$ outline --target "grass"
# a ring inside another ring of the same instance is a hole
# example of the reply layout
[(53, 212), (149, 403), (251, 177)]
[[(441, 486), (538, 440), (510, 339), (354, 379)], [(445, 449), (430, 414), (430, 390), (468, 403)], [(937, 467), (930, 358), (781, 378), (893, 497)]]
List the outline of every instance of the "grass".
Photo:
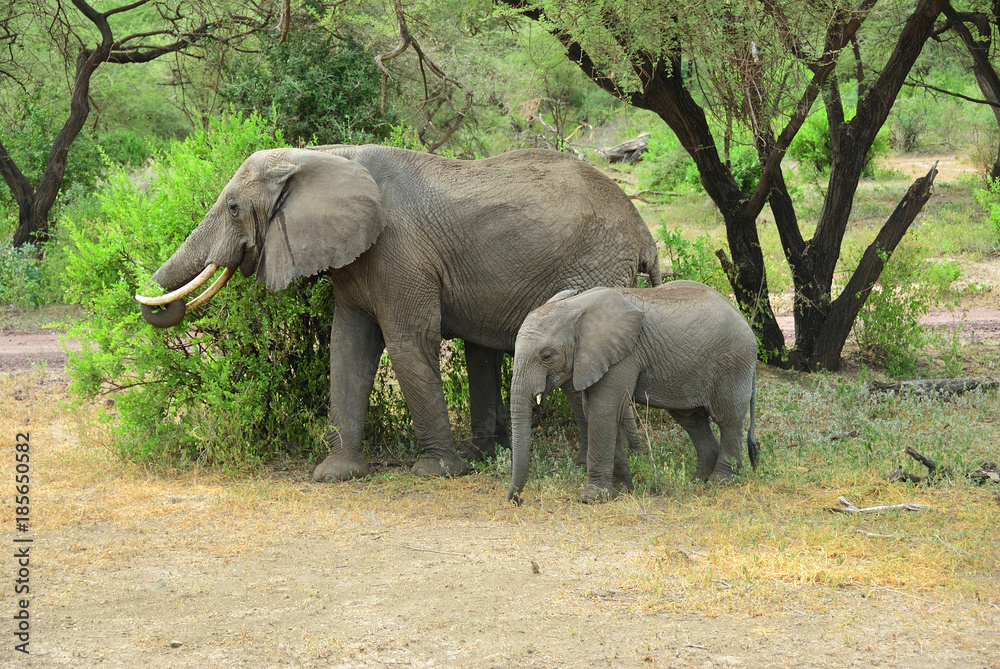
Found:
[[(47, 371), (0, 376), (0, 407), (4, 434), (12, 434), (29, 417), (33, 444), (38, 444), (36, 531), (62, 533), (92, 522), (124, 529), (165, 522), (197, 545), (199, 528), (226, 525), (206, 550), (223, 557), (235, 557), (248, 545), (270, 545), (294, 537), (343, 532), (359, 523), (378, 535), (380, 527), (473, 526), (486, 533), (507, 536), (514, 553), (532, 554), (539, 543), (616, 550), (621, 561), (608, 588), (625, 593), (638, 610), (749, 614), (788, 605), (822, 612), (839, 593), (887, 590), (950, 605), (996, 602), (991, 578), (1000, 563), (1000, 550), (992, 531), (1000, 520), (997, 488), (972, 486), (958, 476), (934, 487), (886, 482), (886, 475), (898, 466), (920, 471), (902, 452), (909, 445), (959, 472), (995, 456), (1000, 437), (1000, 399), (995, 392), (975, 392), (953, 399), (869, 394), (864, 374), (802, 375), (764, 370), (760, 384), (758, 429), (764, 452), (758, 473), (744, 473), (734, 485), (721, 487), (692, 482), (693, 448), (675, 425), (655, 413), (639, 415), (647, 452), (632, 457), (638, 489), (613, 502), (585, 507), (573, 501), (585, 478), (569, 461), (576, 444), (574, 430), (558, 427), (539, 437), (522, 508), (505, 503), (510, 461), (503, 457), (458, 480), (419, 479), (400, 468), (382, 468), (368, 479), (331, 486), (311, 483), (308, 462), (285, 463), (288, 470), (227, 475), (196, 469), (152, 472), (114, 457), (105, 423), (94, 419), (112, 408), (99, 404), (68, 411), (65, 381)], [(48, 558), (70, 570), (79, 561), (130, 559), (144, 550), (140, 539), (129, 539), (78, 555), (72, 552)], [(830, 513), (840, 495), (861, 506), (915, 502), (929, 506), (927, 511), (853, 515)]]
[[(471, 545), (485, 545), (480, 536), (500, 537), (486, 549), (519, 560), (549, 549), (569, 556), (585, 549), (616, 559), (606, 592), (625, 592), (628, 605), (638, 610), (757, 615), (776, 610), (828, 610), (841, 597), (891, 591), (926, 606), (998, 607), (994, 576), (1000, 563), (1000, 545), (993, 534), (1000, 518), (998, 486), (972, 486), (959, 475), (985, 459), (998, 460), (1000, 401), (996, 391), (974, 392), (955, 398), (872, 395), (867, 384), (881, 372), (860, 366), (849, 349), (844, 373), (807, 375), (761, 369), (756, 429), (763, 448), (761, 467), (726, 488), (693, 482), (694, 452), (685, 434), (660, 412), (638, 411), (643, 450), (631, 458), (637, 490), (609, 503), (587, 506), (574, 502), (586, 475), (571, 463), (576, 429), (556, 419), (537, 433), (524, 507), (506, 504), (510, 456), (476, 467), (471, 475), (453, 480), (413, 478), (404, 468), (378, 468), (368, 479), (330, 486), (311, 483), (312, 462), (288, 460), (267, 471), (221, 473), (196, 466), (144, 468), (117, 458), (107, 422), (97, 419), (115, 409), (100, 403), (69, 407), (65, 379), (56, 371), (40, 369), (18, 374), (0, 374), (0, 435), (29, 428), (37, 445), (35, 530), (58, 535), (92, 523), (143, 532), (147, 524), (168, 523), (173, 539), (195, 545), (206, 537), (201, 528), (226, 526), (226, 533), (213, 533), (207, 551), (226, 558), (240, 556), (247, 546), (273, 545), (291, 538), (341, 536), (357, 542), (372, 541), (387, 527), (413, 529), (414, 543), (426, 527), (472, 528)], [(936, 258), (956, 258), (965, 270), (990, 263), (971, 201), (971, 186), (960, 183), (940, 187), (912, 232)], [(657, 216), (693, 235), (724, 239), (721, 220), (703, 198), (686, 194), (659, 205), (642, 205), (645, 218), (658, 228)], [(48, 557), (49, 566), (72, 573), (84, 564), (135, 558), (165, 537), (136, 536), (94, 547), (85, 543)], [(933, 487), (888, 482), (885, 476), (898, 467), (923, 473), (903, 452), (909, 445), (959, 474)], [(963, 372), (994, 377), (999, 360), (995, 345), (961, 343), (955, 355)], [(861, 209), (883, 221), (909, 181), (861, 189)], [(861, 507), (912, 502), (928, 505), (927, 511), (852, 515), (831, 513), (840, 495)], [(781, 285), (784, 263), (772, 224), (759, 227), (773, 287)], [(5, 329), (31, 329), (74, 316), (45, 310), (5, 320)], [(851, 225), (845, 245), (863, 248), (875, 230), (861, 220)], [(965, 307), (991, 294), (966, 286), (953, 296)], [(921, 364), (928, 375), (943, 367), (937, 348), (929, 347)]]

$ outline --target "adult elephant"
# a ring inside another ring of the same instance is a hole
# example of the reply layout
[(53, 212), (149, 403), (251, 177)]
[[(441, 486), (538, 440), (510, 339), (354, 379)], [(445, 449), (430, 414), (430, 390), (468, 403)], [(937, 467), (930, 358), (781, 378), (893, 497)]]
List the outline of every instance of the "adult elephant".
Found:
[[(362, 431), (381, 351), (387, 350), (424, 453), (411, 470), (418, 475), (461, 475), (468, 467), (455, 448), (441, 382), (439, 355), (441, 338), (459, 337), (466, 340), (475, 446), (486, 452), (507, 433), (506, 415), (500, 395), (499, 372), (503, 351), (513, 351), (518, 328), (529, 312), (559, 290), (634, 285), (637, 272), (647, 272), (653, 285), (660, 283), (656, 246), (643, 220), (620, 188), (587, 163), (554, 151), (522, 150), (479, 161), (462, 161), (379, 145), (260, 150), (243, 163), (202, 221), (152, 278), (169, 293), (159, 298), (137, 297), (150, 324), (170, 328), (217, 292), (237, 267), (275, 291), (287, 287), (294, 279), (328, 271), (334, 288), (331, 360), (329, 455), (315, 470), (316, 481), (344, 480), (369, 473), (362, 447)], [(186, 306), (182, 299), (202, 286), (219, 266), (227, 269), (211, 288)]]

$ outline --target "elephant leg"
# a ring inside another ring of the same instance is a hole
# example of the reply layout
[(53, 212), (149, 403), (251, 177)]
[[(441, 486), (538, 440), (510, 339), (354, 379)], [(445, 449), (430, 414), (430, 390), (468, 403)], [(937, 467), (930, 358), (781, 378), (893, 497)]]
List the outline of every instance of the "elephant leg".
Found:
[(635, 413), (631, 404), (626, 409), (623, 415), (621, 428), (624, 432), (624, 438), (629, 452), (633, 453), (637, 453), (641, 452), (642, 442), (635, 417)]
[(578, 429), (577, 450), (573, 460), (574, 464), (584, 467), (587, 467), (588, 447), (588, 424), (585, 413), (583, 393), (574, 389), (570, 381), (561, 387), (571, 409)]
[(586, 411), (588, 447), (587, 454), (587, 464), (588, 480), (578, 500), (585, 503), (617, 497), (621, 490), (614, 485), (616, 480), (631, 490), (632, 480), (624, 447), (625, 433), (623, 429), (624, 413), (631, 410), (631, 396), (625, 388), (634, 388), (636, 375), (620, 370), (611, 370), (601, 380), (586, 390), (583, 404)]
[(697, 467), (695, 477), (706, 482), (716, 469), (720, 451), (720, 443), (710, 423), (708, 412), (702, 407), (691, 410), (669, 410), (670, 414), (689, 435), (694, 445), (697, 455)]
[(710, 477), (711, 481), (715, 483), (727, 483), (732, 481), (738, 473), (742, 463), (743, 415), (736, 417), (729, 417), (719, 420), (721, 448), (717, 461)]
[(324, 439), (330, 453), (314, 472), (314, 480), (324, 482), (346, 480), (367, 475), (369, 471), (367, 460), (362, 452), (363, 429), (375, 376), (384, 346), (382, 334), (377, 324), (366, 316), (348, 307), (335, 305), (331, 337), (331, 358), (329, 427)]
[(467, 474), (468, 468), (467, 463), (458, 453), (454, 446), (449, 418), (440, 375), (440, 330), (416, 338), (411, 334), (395, 338), (385, 333), (387, 351), (412, 419), (417, 439), (425, 454), (412, 466), (411, 473), (421, 476), (457, 476)]
[[(630, 492), (634, 490), (634, 486), (631, 474), (626, 447), (628, 440), (627, 430), (624, 425), (620, 425), (615, 452), (612, 487), (615, 494), (623, 490)], [(631, 406), (625, 408), (625, 419), (631, 412)]]
[(502, 399), (501, 388), (501, 372), (504, 353), (494, 349), (490, 349), (465, 341), (465, 352), (468, 375), (471, 424), (473, 437), (472, 442), (466, 450), (465, 456), (472, 460), (483, 460), (494, 457), (497, 444), (505, 448), (510, 448), (510, 436), (507, 424), (507, 411)]

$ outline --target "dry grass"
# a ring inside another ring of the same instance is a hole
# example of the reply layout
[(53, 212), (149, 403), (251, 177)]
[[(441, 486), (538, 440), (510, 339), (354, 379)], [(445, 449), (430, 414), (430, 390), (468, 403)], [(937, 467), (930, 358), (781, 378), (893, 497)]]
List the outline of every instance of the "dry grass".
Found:
[[(645, 611), (696, 611), (712, 615), (794, 608), (822, 612), (844, 592), (892, 591), (939, 606), (996, 602), (995, 584), (990, 581), (1000, 562), (1000, 545), (993, 531), (1000, 519), (997, 489), (974, 487), (958, 479), (929, 488), (886, 483), (885, 476), (901, 459), (904, 442), (957, 468), (994, 451), (1000, 440), (1000, 403), (995, 394), (982, 393), (955, 401), (868, 397), (862, 386), (848, 378), (766, 373), (762, 379), (759, 426), (765, 456), (762, 469), (729, 487), (696, 485), (675, 474), (692, 464), (671, 462), (661, 455), (682, 441), (675, 428), (656, 426), (649, 431), (654, 458), (663, 458), (667, 468), (637, 471), (638, 492), (608, 504), (585, 506), (573, 502), (582, 475), (556, 461), (572, 444), (552, 444), (550, 460), (535, 461), (526, 506), (515, 508), (504, 503), (507, 481), (504, 462), (458, 480), (421, 480), (391, 468), (368, 480), (330, 486), (307, 481), (308, 464), (299, 462), (289, 471), (239, 477), (194, 470), (155, 474), (114, 458), (97, 415), (105, 406), (69, 407), (63, 378), (37, 373), (0, 376), (0, 411), (3, 435), (31, 429), (35, 532), (70, 536), (65, 551), (47, 556), (46, 568), (69, 575), (100, 562), (134, 560), (151, 552), (198, 547), (210, 558), (229, 559), (284, 541), (346, 534), (356, 541), (377, 539), (385, 528), (472, 527), (482, 548), (520, 560), (539, 553), (539, 545), (569, 555), (584, 549), (618, 558), (605, 592), (591, 593), (614, 603), (614, 592), (628, 592), (629, 605)], [(914, 502), (928, 505), (928, 511), (854, 515), (830, 513), (840, 494), (860, 506)], [(100, 544), (71, 541), (76, 528), (116, 527), (117, 539)], [(681, 442), (678, 453), (692, 450)]]

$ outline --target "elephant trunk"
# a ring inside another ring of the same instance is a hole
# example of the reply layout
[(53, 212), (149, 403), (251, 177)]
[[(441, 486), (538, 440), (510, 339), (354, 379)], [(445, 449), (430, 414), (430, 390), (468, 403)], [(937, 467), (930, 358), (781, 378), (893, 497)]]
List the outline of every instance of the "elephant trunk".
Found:
[(204, 225), (199, 225), (167, 262), (153, 274), (153, 280), (170, 292), (164, 295), (152, 298), (136, 294), (135, 299), (140, 302), (142, 315), (147, 322), (158, 328), (170, 328), (182, 321), (186, 313), (203, 305), (227, 283), (235, 268), (227, 267), (222, 275), (203, 293), (186, 305), (183, 299), (198, 289), (218, 270), (218, 265), (207, 262), (207, 245), (203, 239), (206, 235)]
[(166, 291), (172, 291), (192, 281), (208, 266), (208, 257), (211, 246), (208, 231), (208, 227), (203, 220), (191, 233), (167, 261), (153, 274), (152, 279)]
[(522, 376), (515, 370), (511, 388), (512, 478), (507, 500), (521, 503), (518, 495), (525, 485), (528, 474), (530, 455), (532, 403), (541, 396), (544, 385), (544, 379), (538, 384), (533, 384)]

